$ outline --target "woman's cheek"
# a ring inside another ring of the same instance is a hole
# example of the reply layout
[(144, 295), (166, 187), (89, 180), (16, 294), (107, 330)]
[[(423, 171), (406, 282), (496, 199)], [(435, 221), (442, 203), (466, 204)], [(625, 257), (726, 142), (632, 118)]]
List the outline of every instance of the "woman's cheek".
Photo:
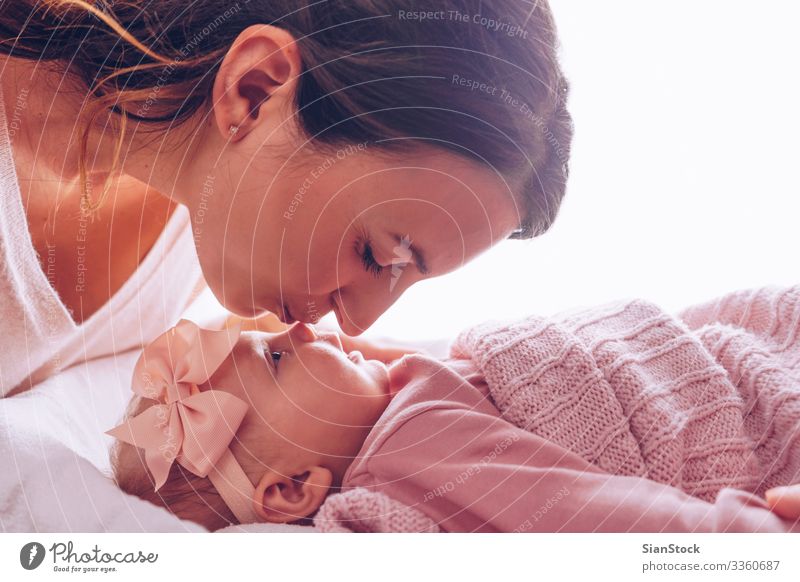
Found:
[[(347, 259), (347, 255), (332, 253), (321, 252), (312, 254), (308, 260), (308, 266), (304, 262), (302, 273), (308, 273), (307, 293), (313, 296), (327, 295), (343, 286), (352, 279), (351, 268)], [(346, 249), (342, 249), (343, 254)]]

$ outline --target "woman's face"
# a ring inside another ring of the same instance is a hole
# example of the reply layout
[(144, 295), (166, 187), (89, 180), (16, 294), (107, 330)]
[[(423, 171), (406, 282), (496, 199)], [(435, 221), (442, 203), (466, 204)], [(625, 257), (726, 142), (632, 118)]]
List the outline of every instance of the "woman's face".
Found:
[(270, 132), (268, 140), (255, 131), (224, 148), (215, 170), (190, 208), (199, 256), (207, 282), (225, 307), (243, 316), (253, 316), (269, 310), (288, 323), (295, 321), (314, 322), (333, 309), (343, 332), (354, 336), (364, 331), (415, 282), (453, 271), (517, 229), (522, 214), (511, 193), (514, 189), (492, 170), (435, 149), (421, 147), (411, 153), (388, 155), (373, 146), (357, 145), (323, 153), (309, 147), (289, 148), (273, 145), (293, 143), (295, 134), (275, 127), (258, 129)]
[[(234, 349), (204, 387), (227, 391), (248, 403), (250, 407), (238, 436), (242, 443), (267, 442), (279, 447), (283, 458), (301, 465), (305, 462), (315, 463), (320, 459), (340, 459), (343, 467), (358, 453), (365, 438), (390, 401), (392, 396), (387, 368), (382, 362), (364, 359), (358, 352), (344, 353), (336, 333), (320, 334), (304, 324), (299, 323), (286, 331), (278, 334), (243, 332)], [(294, 467), (281, 467), (288, 472)]]

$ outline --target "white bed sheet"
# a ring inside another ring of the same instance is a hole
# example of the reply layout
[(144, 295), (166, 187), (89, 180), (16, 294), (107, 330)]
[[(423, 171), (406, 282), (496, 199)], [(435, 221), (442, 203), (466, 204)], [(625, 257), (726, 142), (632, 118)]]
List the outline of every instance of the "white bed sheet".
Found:
[(110, 478), (109, 452), (111, 438), (102, 433), (117, 423), (123, 412), (130, 394), (130, 376), (138, 353), (130, 352), (71, 368), (20, 395), (0, 400), (0, 457), (3, 461), (3, 469), (0, 473), (0, 528), (6, 532), (157, 532), (204, 531), (200, 525), (178, 519), (166, 510), (120, 491)]
[[(166, 510), (121, 491), (111, 479), (109, 452), (113, 440), (103, 433), (119, 423), (131, 394), (130, 379), (139, 351), (131, 351), (70, 368), (38, 385), (29, 391), (0, 401), (0, 532), (202, 532), (207, 530), (193, 522), (179, 519)], [(199, 298), (184, 316), (207, 325), (219, 320), (220, 311), (206, 293)], [(309, 527), (270, 525), (253, 526), (252, 531), (314, 531)], [(236, 526), (223, 531), (247, 531)]]
[[(0, 400), (0, 530), (4, 532), (201, 532), (206, 530), (198, 524), (178, 518), (166, 510), (119, 490), (111, 478), (109, 451), (113, 440), (103, 433), (119, 423), (130, 396), (130, 379), (139, 351), (131, 351), (73, 367), (45, 381), (26, 393)], [(208, 326), (219, 322), (226, 314), (207, 290), (193, 304), (183, 316)], [(262, 524), (224, 528), (221, 532), (311, 532), (314, 527)], [(433, 355), (445, 355), (447, 341), (438, 341), (420, 346)]]

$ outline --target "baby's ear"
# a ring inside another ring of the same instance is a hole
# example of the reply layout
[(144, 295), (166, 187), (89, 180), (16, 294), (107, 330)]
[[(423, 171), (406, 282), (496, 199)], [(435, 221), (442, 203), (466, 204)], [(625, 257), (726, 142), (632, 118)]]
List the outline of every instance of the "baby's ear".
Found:
[(289, 476), (268, 470), (261, 478), (255, 492), (254, 506), (259, 516), (267, 522), (276, 523), (289, 523), (309, 516), (316, 512), (325, 499), (330, 489), (333, 478), (331, 471), (321, 466), (312, 466), (300, 474)]

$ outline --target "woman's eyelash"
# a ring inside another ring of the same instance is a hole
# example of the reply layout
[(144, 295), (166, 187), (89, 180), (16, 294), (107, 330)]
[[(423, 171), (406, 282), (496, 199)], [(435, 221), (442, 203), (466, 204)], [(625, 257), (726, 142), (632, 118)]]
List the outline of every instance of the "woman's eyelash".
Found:
[(356, 241), (357, 253), (360, 257), (366, 271), (379, 278), (385, 268), (377, 262), (374, 256), (371, 243), (367, 240), (360, 239)]

